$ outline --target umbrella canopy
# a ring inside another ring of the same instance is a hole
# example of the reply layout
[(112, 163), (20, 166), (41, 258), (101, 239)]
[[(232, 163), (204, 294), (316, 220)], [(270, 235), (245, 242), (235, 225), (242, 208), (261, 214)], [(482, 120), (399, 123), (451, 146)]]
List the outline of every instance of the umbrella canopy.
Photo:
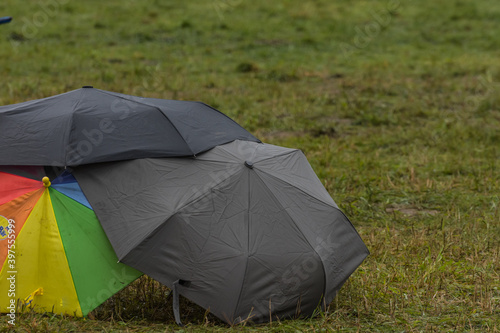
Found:
[(190, 282), (178, 285), (180, 293), (229, 323), (234, 323), (250, 318), (256, 322), (269, 320), (270, 316), (287, 317), (298, 313), (310, 315), (319, 304), (331, 302), (342, 285), (368, 254), (368, 250), (351, 223), (339, 209), (317, 177), (301, 151), (246, 141), (236, 141), (217, 147), (195, 158), (172, 158), (144, 159), (77, 167), (74, 173), (95, 210), (112, 245), (121, 261), (143, 272), (170, 287), (178, 280)]
[[(117, 262), (117, 258), (92, 209), (74, 178), (68, 173), (63, 174), (51, 183), (48, 177), (41, 178), (45, 173), (42, 167), (11, 167), (0, 169), (0, 311), (5, 313), (22, 304), (29, 306), (40, 312), (49, 311), (79, 316), (84, 316), (142, 274), (136, 270)], [(11, 307), (11, 302), (17, 303)]]
[(0, 17), (0, 24), (9, 23), (12, 19), (13, 18), (8, 16), (6, 17)]
[(23, 165), (74, 166), (82, 164), (148, 157), (193, 156), (216, 146), (238, 139), (242, 140), (259, 141), (235, 122), (220, 112), (203, 103), (197, 102), (143, 98), (95, 89), (91, 87), (84, 88), (51, 97), (0, 107), (0, 150), (2, 154), (0, 165)]

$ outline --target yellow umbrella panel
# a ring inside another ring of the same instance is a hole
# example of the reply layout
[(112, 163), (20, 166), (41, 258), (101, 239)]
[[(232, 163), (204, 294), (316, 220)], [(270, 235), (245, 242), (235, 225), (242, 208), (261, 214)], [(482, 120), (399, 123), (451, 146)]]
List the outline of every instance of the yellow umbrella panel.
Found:
[(0, 285), (0, 312), (8, 312), (14, 303), (18, 309), (22, 304), (39, 312), (50, 312), (81, 316), (85, 316), (111, 296), (141, 275), (139, 271), (117, 262), (118, 260), (91, 207), (74, 178), (68, 172), (57, 178), (52, 185), (47, 177), (40, 181), (5, 172), (0, 172)]

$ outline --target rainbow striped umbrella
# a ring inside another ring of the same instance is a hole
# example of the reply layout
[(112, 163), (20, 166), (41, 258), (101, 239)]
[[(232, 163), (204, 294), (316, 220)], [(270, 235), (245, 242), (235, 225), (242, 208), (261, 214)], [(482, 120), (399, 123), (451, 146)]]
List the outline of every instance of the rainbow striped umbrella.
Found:
[(117, 258), (94, 212), (73, 176), (66, 171), (51, 182), (48, 177), (44, 177), (44, 167), (3, 167), (0, 176), (0, 312), (13, 312), (21, 306), (31, 307), (38, 312), (50, 312), (81, 316), (85, 316), (111, 296), (141, 275), (139, 271), (117, 262)]

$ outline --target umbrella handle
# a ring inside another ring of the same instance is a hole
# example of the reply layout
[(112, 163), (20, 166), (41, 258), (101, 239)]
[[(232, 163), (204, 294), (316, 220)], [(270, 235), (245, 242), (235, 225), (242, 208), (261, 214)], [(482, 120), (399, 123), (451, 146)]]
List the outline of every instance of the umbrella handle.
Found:
[(180, 279), (176, 280), (173, 284), (172, 292), (173, 296), (173, 308), (175, 320), (177, 325), (181, 327), (185, 327), (184, 326), (181, 321), (180, 316), (178, 286), (181, 285), (187, 287), (189, 287), (191, 283), (192, 282)]

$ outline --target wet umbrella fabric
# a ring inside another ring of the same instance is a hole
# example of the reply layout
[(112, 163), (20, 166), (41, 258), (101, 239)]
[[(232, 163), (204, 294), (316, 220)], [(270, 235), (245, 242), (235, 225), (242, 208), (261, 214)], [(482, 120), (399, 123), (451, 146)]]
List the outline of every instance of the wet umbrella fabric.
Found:
[(259, 141), (235, 122), (219, 111), (205, 104), (198, 102), (167, 100), (132, 96), (96, 89), (88, 86), (80, 89), (50, 97), (12, 105), (0, 106), (0, 150), (2, 154), (0, 165), (72, 166), (91, 163), (150, 157), (193, 156), (219, 145), (238, 139), (242, 140)]
[[(38, 312), (52, 312), (80, 316), (84, 316), (142, 274), (136, 270), (117, 262), (117, 258), (92, 209), (74, 178), (66, 172), (52, 182), (47, 178), (37, 178), (46, 173), (41, 167), (10, 167), (0, 169), (0, 179), (0, 312), (9, 312), (12, 300), (19, 306), (28, 306)], [(16, 285), (12, 292), (11, 284)]]
[(93, 206), (112, 245), (121, 261), (139, 270), (170, 287), (175, 285), (181, 294), (202, 306), (229, 323), (239, 322), (248, 318), (257, 322), (269, 320), (270, 316), (287, 317), (299, 313), (310, 315), (319, 304), (331, 302), (342, 285), (369, 253), (353, 226), (336, 205), (315, 174), (302, 152), (270, 145), (245, 141), (234, 142), (217, 147), (195, 158), (172, 158), (144, 159), (77, 167), (74, 173)]

